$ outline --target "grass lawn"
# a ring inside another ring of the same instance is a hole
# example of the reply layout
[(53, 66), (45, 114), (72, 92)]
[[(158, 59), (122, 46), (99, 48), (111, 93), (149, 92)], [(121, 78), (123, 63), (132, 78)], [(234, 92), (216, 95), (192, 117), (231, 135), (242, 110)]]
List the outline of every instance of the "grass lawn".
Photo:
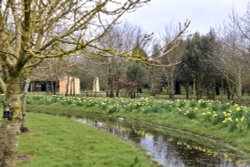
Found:
[(150, 161), (145, 155), (142, 150), (132, 143), (120, 138), (91, 127), (89, 127), (73, 121), (66, 117), (54, 116), (44, 114), (32, 113), (28, 113), (27, 118), (28, 122), (28, 126), (31, 130), (31, 133), (23, 134), (21, 136), (19, 151), (19, 155), (23, 156), (27, 156), (29, 160), (19, 160), (17, 166), (20, 167), (124, 167), (144, 167), (155, 166), (154, 162)]
[[(114, 116), (121, 116), (127, 118), (131, 120), (138, 120), (143, 123), (150, 124), (156, 127), (159, 125), (191, 132), (204, 136), (207, 136), (211, 138), (218, 139), (223, 144), (228, 144), (234, 146), (233, 150), (238, 151), (243, 151), (247, 154), (245, 156), (250, 156), (250, 131), (248, 130), (241, 132), (237, 130), (232, 131), (227, 127), (225, 127), (220, 124), (214, 125), (210, 122), (207, 122), (200, 118), (192, 119), (185, 117), (181, 116), (175, 112), (160, 112), (154, 113), (132, 112), (116, 112), (111, 114)], [(92, 107), (68, 106), (63, 106), (56, 104), (51, 104), (46, 106), (44, 105), (38, 105), (28, 104), (28, 111), (47, 113), (52, 114), (56, 114), (76, 116), (83, 116), (88, 112), (95, 112), (106, 115), (110, 114), (99, 108)], [(203, 144), (207, 144), (203, 141), (202, 142)]]

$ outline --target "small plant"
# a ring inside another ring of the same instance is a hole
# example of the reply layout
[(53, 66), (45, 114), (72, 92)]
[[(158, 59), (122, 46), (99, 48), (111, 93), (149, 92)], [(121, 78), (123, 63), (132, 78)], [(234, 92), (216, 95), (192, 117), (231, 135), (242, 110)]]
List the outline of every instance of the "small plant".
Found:
[(180, 102), (178, 107), (181, 108), (182, 108), (186, 106), (186, 102), (182, 101)]
[(198, 102), (192, 101), (189, 103), (189, 107), (194, 108), (192, 107), (196, 107), (197, 103)]
[(224, 119), (225, 118), (223, 114), (220, 112), (216, 112), (218, 113), (214, 112), (212, 116), (212, 122), (213, 124), (217, 124), (221, 123)]
[(221, 110), (224, 111), (228, 110), (230, 108), (230, 104), (226, 103), (228, 104), (222, 104), (221, 106)]
[(215, 111), (219, 111), (220, 109), (219, 105), (215, 103), (215, 104), (212, 105), (211, 110)]
[(194, 119), (196, 116), (196, 112), (192, 109), (189, 111), (188, 109), (188, 113), (187, 111), (186, 116), (190, 119)]
[(200, 100), (198, 101), (200, 108), (207, 108), (208, 107), (208, 103), (206, 101)]

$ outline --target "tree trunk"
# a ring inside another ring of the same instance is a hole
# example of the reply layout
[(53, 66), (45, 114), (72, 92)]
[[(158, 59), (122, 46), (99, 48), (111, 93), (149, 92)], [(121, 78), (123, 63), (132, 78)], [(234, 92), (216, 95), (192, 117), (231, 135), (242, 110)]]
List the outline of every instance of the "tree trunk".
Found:
[(106, 93), (106, 97), (109, 97), (109, 86), (106, 86), (106, 91), (105, 89)]
[(215, 80), (211, 80), (208, 86), (207, 91), (207, 98), (211, 100), (214, 100), (215, 99), (216, 91), (215, 93), (216, 90), (215, 85), (216, 87), (215, 82)]
[(193, 95), (196, 95), (196, 81), (194, 79), (193, 86)]
[(72, 78), (72, 87), (73, 91), (72, 89), (72, 95), (75, 96), (76, 95), (75, 90), (75, 78)]
[(21, 110), (21, 105), (20, 101), (21, 93), (20, 82), (20, 78), (18, 77), (14, 77), (16, 78), (10, 78), (6, 84), (6, 90), (4, 102), (4, 109), (5, 113), (7, 113), (3, 119), (0, 130), (0, 167), (14, 167), (16, 166), (16, 162), (18, 146), (20, 130)]
[(236, 85), (236, 91), (237, 99), (237, 103), (241, 103), (242, 95), (242, 84), (241, 71), (241, 67), (239, 67), (239, 71), (237, 76)]
[(49, 85), (48, 81), (45, 81), (46, 89), (46, 93), (48, 96), (49, 92)]
[(114, 94), (114, 89), (112, 83), (109, 88), (110, 89), (109, 96), (110, 98), (114, 98), (115, 97)]
[(21, 100), (21, 106), (22, 116), (21, 125), (21, 129), (20, 127), (21, 132), (28, 132), (29, 130), (27, 126), (26, 125), (26, 111), (27, 107), (26, 109), (27, 100), (28, 90), (30, 83), (30, 76), (27, 76), (25, 80), (25, 85), (23, 90), (23, 94)]
[(189, 99), (189, 88), (190, 84), (187, 82), (186, 82), (184, 87), (185, 87), (186, 94), (186, 98)]
[(116, 97), (119, 97), (120, 91), (121, 90), (117, 88), (116, 91)]
[(202, 98), (202, 85), (199, 73), (195, 80), (195, 84), (196, 88), (195, 86), (196, 94), (197, 101), (198, 100)]
[(223, 97), (223, 95), (226, 95), (226, 91), (225, 84), (223, 79), (221, 79), (221, 89), (222, 87), (221, 97)]
[(68, 96), (69, 92), (69, 84), (70, 80), (68, 79), (70, 79), (68, 75), (67, 74), (66, 83), (66, 87), (65, 96)]
[(108, 66), (108, 79), (107, 77), (108, 82), (108, 86), (109, 92), (108, 97), (113, 98), (115, 96), (114, 91), (113, 82), (114, 84), (114, 77), (112, 72), (111, 63), (111, 61)]
[(58, 81), (54, 81), (56, 82), (53, 84), (55, 84), (54, 87), (54, 95), (56, 95), (58, 91), (58, 87), (57, 86), (59, 85)]
[(51, 94), (54, 94), (54, 81), (51, 80), (50, 82), (51, 84)]
[(166, 76), (167, 78), (168, 91), (169, 97), (170, 99), (174, 99), (175, 91), (175, 71), (173, 67), (169, 67), (171, 68), (168, 70), (167, 69), (168, 72)]
[(69, 95), (72, 96), (73, 94), (73, 82), (71, 81), (73, 81), (71, 77), (69, 79), (69, 84), (70, 90)]
[(155, 96), (157, 92), (156, 87), (157, 85), (153, 82), (152, 81), (150, 88), (150, 94), (151, 96)]
[(137, 93), (142, 93), (142, 89), (141, 85), (138, 89), (137, 87)]
[(235, 91), (233, 90), (235, 90), (234, 85), (234, 83), (230, 82), (232, 81), (226, 80), (227, 84), (227, 92), (228, 100), (229, 100), (233, 101), (231, 102), (234, 103), (234, 95)]
[(175, 84), (174, 80), (170, 80), (168, 83), (168, 89), (169, 97), (170, 99), (174, 99), (175, 89)]

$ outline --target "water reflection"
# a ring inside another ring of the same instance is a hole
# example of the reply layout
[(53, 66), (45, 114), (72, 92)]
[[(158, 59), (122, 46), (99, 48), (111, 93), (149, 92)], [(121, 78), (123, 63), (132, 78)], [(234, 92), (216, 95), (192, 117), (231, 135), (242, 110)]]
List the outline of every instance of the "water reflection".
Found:
[(110, 121), (100, 122), (85, 118), (73, 118), (78, 122), (99, 128), (105, 131), (131, 140), (139, 144), (153, 160), (157, 162), (161, 165), (165, 167), (250, 167), (246, 160), (242, 160), (234, 155), (235, 154), (230, 154), (220, 149), (216, 150), (202, 146), (203, 145), (190, 141), (186, 141), (182, 139), (174, 138), (159, 131), (153, 130), (147, 127), (142, 127), (136, 124), (132, 124), (125, 121)]

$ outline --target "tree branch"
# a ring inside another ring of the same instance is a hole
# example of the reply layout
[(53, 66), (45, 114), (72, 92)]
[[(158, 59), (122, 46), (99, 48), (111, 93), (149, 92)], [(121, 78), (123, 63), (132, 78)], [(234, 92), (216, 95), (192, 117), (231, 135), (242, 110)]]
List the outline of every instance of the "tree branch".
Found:
[(3, 91), (3, 92), (5, 95), (7, 90), (6, 85), (2, 78), (0, 76), (0, 87)]
[[(191, 23), (191, 22), (192, 21), (188, 20), (184, 23), (184, 27), (182, 29), (181, 26), (179, 27), (180, 29), (178, 33), (170, 43), (164, 47), (163, 46), (160, 50), (159, 48), (159, 52), (163, 51), (163, 53), (158, 56), (155, 57), (150, 59), (150, 61), (157, 61), (168, 54), (177, 47), (178, 47), (178, 46), (180, 42), (180, 37), (184, 34)], [(164, 51), (165, 50), (167, 51)]]

